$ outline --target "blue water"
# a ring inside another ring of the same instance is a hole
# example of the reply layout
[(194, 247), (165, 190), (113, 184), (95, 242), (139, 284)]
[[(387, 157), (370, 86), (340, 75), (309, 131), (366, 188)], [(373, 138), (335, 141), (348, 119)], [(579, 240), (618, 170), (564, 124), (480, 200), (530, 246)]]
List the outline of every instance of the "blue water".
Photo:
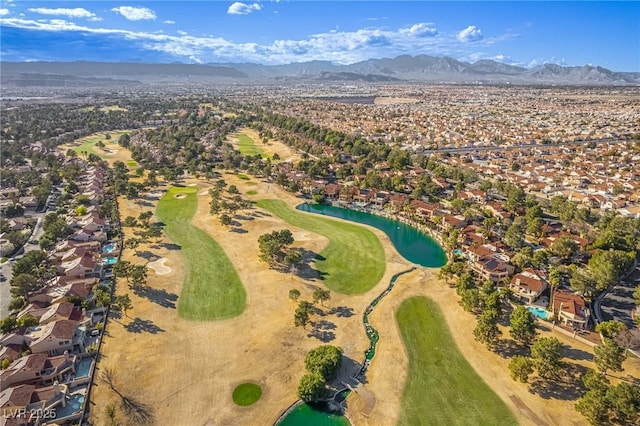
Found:
[(545, 309), (533, 306), (527, 306), (527, 309), (535, 316), (542, 319), (547, 319), (549, 315), (549, 314)]
[(116, 263), (117, 262), (117, 258), (115, 257), (109, 257), (105, 259), (104, 262), (105, 265), (112, 265)]
[(339, 218), (372, 226), (382, 231), (388, 236), (395, 247), (402, 256), (410, 262), (416, 264), (427, 267), (441, 267), (447, 262), (446, 254), (436, 241), (426, 234), (413, 227), (396, 220), (389, 219), (368, 213), (320, 204), (300, 204), (295, 208), (302, 211), (315, 213)]
[(91, 365), (93, 361), (90, 357), (81, 361), (77, 369), (76, 376), (78, 378), (84, 377), (88, 377), (90, 372)]
[(455, 249), (454, 252), (454, 254), (459, 255), (457, 256), (462, 256), (463, 255), (463, 251), (459, 249)]
[(75, 394), (70, 396), (69, 400), (67, 402), (65, 408), (60, 405), (55, 408), (56, 418), (63, 418), (71, 415), (81, 410), (83, 405), (84, 399), (84, 395), (80, 394)]
[(115, 250), (116, 246), (114, 243), (110, 243), (112, 244), (107, 244), (103, 249), (103, 253), (111, 253)]

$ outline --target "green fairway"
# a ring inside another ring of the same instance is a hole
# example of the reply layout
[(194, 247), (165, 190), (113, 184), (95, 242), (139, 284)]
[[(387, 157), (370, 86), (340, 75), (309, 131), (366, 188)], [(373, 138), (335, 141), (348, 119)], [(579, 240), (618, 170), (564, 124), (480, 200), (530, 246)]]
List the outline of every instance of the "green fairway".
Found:
[[(239, 277), (231, 262), (220, 245), (206, 233), (191, 223), (197, 207), (197, 189), (193, 187), (172, 187), (159, 201), (156, 211), (157, 218), (165, 224), (164, 231), (173, 242), (181, 246), (186, 274), (178, 304), (178, 312), (181, 317), (191, 320), (213, 320), (233, 317), (242, 313), (245, 308), (246, 294)], [(177, 193), (186, 198), (176, 198)]]
[(263, 155), (263, 150), (255, 144), (254, 140), (250, 137), (242, 133), (237, 135), (238, 139), (237, 147), (241, 154), (253, 156), (258, 155)]
[(329, 239), (329, 245), (320, 253), (321, 257), (315, 260), (314, 264), (316, 268), (324, 274), (324, 284), (330, 289), (340, 293), (349, 294), (360, 294), (372, 289), (381, 279), (385, 270), (385, 254), (381, 243), (377, 236), (365, 227), (296, 211), (280, 200), (259, 200), (257, 205), (281, 218), (290, 224), (322, 235)]
[(402, 406), (399, 425), (518, 425), (517, 419), (505, 404), (477, 374), (457, 348), (449, 331), (438, 305), (426, 297), (413, 297), (404, 301), (397, 310), (396, 317), (409, 358), (409, 371), (402, 398)]
[[(119, 149), (117, 142), (118, 138), (123, 134), (128, 132), (125, 131), (111, 131), (113, 132), (103, 132), (92, 135), (88, 137), (79, 145), (71, 148), (80, 155), (84, 153), (99, 155), (98, 156), (103, 159), (109, 158), (104, 150), (95, 146), (100, 140), (105, 144), (105, 148), (115, 150)], [(105, 139), (105, 134), (108, 133), (112, 139)]]

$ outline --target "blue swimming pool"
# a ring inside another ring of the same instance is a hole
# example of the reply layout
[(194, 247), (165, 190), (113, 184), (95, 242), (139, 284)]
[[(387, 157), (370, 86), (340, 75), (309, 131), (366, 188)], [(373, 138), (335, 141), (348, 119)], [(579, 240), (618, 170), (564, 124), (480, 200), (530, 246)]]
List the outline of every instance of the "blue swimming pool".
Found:
[(88, 359), (83, 359), (80, 363), (77, 369), (76, 376), (76, 378), (88, 377), (90, 373), (90, 371), (91, 365), (93, 361), (92, 358), (86, 358)]
[(66, 417), (78, 412), (82, 409), (83, 404), (84, 400), (84, 395), (80, 394), (74, 394), (67, 398), (66, 407), (58, 406), (55, 408), (56, 418), (58, 419)]
[(542, 319), (547, 319), (549, 316), (549, 312), (542, 308), (534, 306), (527, 306), (527, 309), (535, 316)]
[(116, 247), (115, 243), (110, 243), (103, 247), (103, 253), (112, 253), (116, 248)]
[(108, 257), (104, 259), (104, 264), (107, 265), (112, 265), (116, 263), (117, 262), (117, 258), (115, 257)]

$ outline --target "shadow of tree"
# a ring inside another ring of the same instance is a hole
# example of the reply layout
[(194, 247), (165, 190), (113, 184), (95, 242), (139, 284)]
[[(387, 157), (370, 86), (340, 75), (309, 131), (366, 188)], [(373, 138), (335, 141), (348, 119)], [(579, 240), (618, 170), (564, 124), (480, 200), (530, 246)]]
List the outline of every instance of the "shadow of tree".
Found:
[(563, 375), (557, 379), (549, 379), (537, 378), (532, 381), (530, 385), (530, 391), (538, 395), (544, 399), (576, 400), (582, 396), (586, 390), (581, 379), (582, 375), (587, 371), (587, 367), (582, 366), (578, 364), (568, 363), (564, 363), (563, 367)]
[(178, 296), (163, 289), (157, 289), (147, 286), (143, 286), (139, 287), (131, 287), (133, 291), (137, 296), (146, 298), (152, 302), (164, 307), (173, 309), (177, 308), (175, 303), (178, 299)]
[(168, 250), (181, 250), (182, 248), (182, 246), (178, 244), (172, 243), (165, 243), (161, 245)]
[(230, 232), (238, 233), (240, 234), (244, 234), (248, 233), (248, 231), (242, 228), (238, 227), (234, 227), (230, 229)]
[(311, 321), (312, 329), (308, 334), (307, 337), (313, 337), (325, 343), (327, 343), (335, 339), (335, 334), (332, 330), (336, 330), (336, 325), (330, 321), (324, 320), (312, 322)]
[(144, 259), (148, 261), (148, 262), (157, 260), (158, 256), (150, 251), (146, 250), (142, 251), (140, 251), (135, 253), (136, 256)]
[(529, 356), (530, 352), (529, 348), (519, 343), (512, 339), (500, 339), (496, 345), (494, 346), (493, 351), (499, 355), (504, 358), (511, 358), (516, 355)]
[[(358, 375), (362, 368), (362, 364), (359, 362), (347, 356), (343, 355), (342, 360), (341, 367), (335, 380), (331, 382), (335, 383), (337, 379), (352, 386), (356, 386), (359, 382), (364, 384), (368, 383), (366, 377), (366, 373), (363, 375)], [(339, 385), (343, 388), (342, 384)]]
[(125, 414), (136, 424), (150, 424), (154, 423), (154, 415), (152, 406), (142, 402), (133, 397), (120, 394), (121, 400), (121, 406)]
[(166, 331), (156, 325), (150, 320), (144, 320), (138, 317), (137, 316), (134, 320), (125, 326), (126, 330), (133, 333), (140, 333), (145, 332), (153, 334), (157, 334), (158, 332), (162, 332)]
[(353, 316), (354, 312), (353, 308), (352, 308), (345, 306), (337, 306), (339, 307), (334, 307), (329, 310), (328, 313), (330, 315), (334, 315), (334, 314), (338, 317), (343, 317), (347, 318)]
[(246, 215), (236, 214), (235, 217), (236, 219), (241, 220), (248, 221), (252, 221), (256, 218), (250, 215)]

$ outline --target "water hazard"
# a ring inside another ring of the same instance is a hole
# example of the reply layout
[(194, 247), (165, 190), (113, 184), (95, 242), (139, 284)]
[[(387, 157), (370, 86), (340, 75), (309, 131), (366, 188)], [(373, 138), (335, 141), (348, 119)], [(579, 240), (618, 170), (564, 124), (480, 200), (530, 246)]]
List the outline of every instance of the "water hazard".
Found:
[(295, 208), (302, 211), (315, 213), (339, 218), (354, 222), (372, 226), (382, 231), (388, 236), (398, 252), (409, 262), (426, 267), (439, 267), (445, 264), (447, 260), (446, 255), (438, 243), (427, 234), (411, 226), (396, 220), (386, 218), (368, 213), (320, 204), (300, 204)]

